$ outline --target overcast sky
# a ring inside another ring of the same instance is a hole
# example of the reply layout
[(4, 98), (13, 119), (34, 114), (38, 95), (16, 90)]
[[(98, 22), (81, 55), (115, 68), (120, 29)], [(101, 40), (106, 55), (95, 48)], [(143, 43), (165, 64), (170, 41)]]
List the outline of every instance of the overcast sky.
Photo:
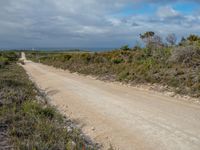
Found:
[(169, 33), (176, 33), (179, 37), (188, 35), (189, 33), (200, 34), (200, 0), (0, 0), (0, 48), (25, 48), (48, 47), (101, 47), (105, 48), (110, 47), (118, 47), (122, 45), (128, 44), (132, 47), (138, 39), (138, 35), (146, 31), (151, 30), (163, 36)]

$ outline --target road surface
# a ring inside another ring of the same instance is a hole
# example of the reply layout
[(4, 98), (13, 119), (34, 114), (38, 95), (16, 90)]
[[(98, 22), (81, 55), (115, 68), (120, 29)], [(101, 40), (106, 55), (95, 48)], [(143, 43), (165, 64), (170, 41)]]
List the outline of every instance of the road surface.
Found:
[[(115, 148), (123, 150), (200, 150), (200, 106), (179, 101), (174, 98), (150, 91), (145, 91), (133, 87), (129, 87), (114, 83), (109, 83), (76, 74), (75, 74), (48, 66), (36, 63), (27, 60), (24, 67), (27, 72), (35, 83), (42, 89), (46, 91), (51, 99), (51, 104), (57, 106), (59, 110), (82, 125), (83, 132), (89, 136), (94, 140), (104, 145), (103, 149), (109, 148), (108, 147), (111, 143)], [(23, 58), (25, 59), (25, 55), (23, 54)]]

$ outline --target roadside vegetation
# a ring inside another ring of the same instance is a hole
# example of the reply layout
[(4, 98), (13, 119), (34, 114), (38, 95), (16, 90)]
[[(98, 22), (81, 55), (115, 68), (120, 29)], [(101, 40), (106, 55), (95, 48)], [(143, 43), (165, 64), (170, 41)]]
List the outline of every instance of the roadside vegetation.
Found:
[(29, 80), (28, 76), (24, 70), (21, 66), (17, 65), (17, 61), (20, 56), (20, 53), (14, 52), (0, 52), (0, 149), (32, 150), (66, 150), (76, 150), (95, 149), (88, 141), (86, 141), (79, 130), (70, 126), (71, 122), (58, 113), (55, 108), (49, 106), (46, 102), (42, 100), (45, 97), (42, 97), (40, 92), (35, 87), (33, 83)]
[(188, 95), (194, 97), (200, 97), (200, 37), (196, 35), (191, 35), (186, 38), (182, 38), (178, 44), (175, 34), (169, 34), (164, 40), (153, 32), (147, 32), (139, 36), (144, 41), (145, 47), (137, 46), (133, 48), (129, 48), (127, 44), (118, 50), (114, 50), (110, 52), (86, 53), (63, 53), (31, 52), (27, 52), (27, 57), (33, 61), (42, 63), (53, 66), (58, 68), (67, 69), (73, 72), (78, 72), (87, 75), (92, 75), (97, 76), (103, 79), (115, 81), (119, 81), (132, 84), (147, 84), (145, 83), (164, 85), (162, 86), (172, 88), (174, 92), (181, 94)]

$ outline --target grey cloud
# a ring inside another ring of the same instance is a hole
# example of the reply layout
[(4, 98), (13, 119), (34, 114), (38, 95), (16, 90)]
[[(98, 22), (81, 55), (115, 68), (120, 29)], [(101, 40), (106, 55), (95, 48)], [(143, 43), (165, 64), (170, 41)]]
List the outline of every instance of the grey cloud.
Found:
[[(124, 17), (113, 16), (114, 13), (119, 11), (128, 4), (131, 5), (137, 5), (137, 3), (146, 2), (156, 4), (160, 3), (162, 1), (154, 0), (144, 0), (140, 1), (126, 0), (84, 0), (80, 1), (70, 0), (33, 0), (35, 1), (27, 0), (2, 0), (0, 3), (0, 47), (34, 47), (49, 46), (60, 47), (64, 46), (68, 47), (75, 46), (87, 47), (94, 46), (100, 47), (113, 46), (119, 46), (122, 44), (134, 43), (134, 39), (142, 32), (146, 30), (154, 30), (155, 28), (163, 32), (172, 32), (171, 29), (180, 33), (184, 30), (186, 32), (199, 30), (198, 24), (200, 23), (198, 16), (194, 18), (180, 14), (178, 15), (162, 17), (156, 16), (133, 15), (129, 17)], [(173, 2), (164, 0), (162, 3), (168, 3)], [(192, 26), (194, 29), (187, 29)], [(200, 0), (196, 0), (197, 4)]]
[(138, 23), (134, 22), (133, 21), (132, 26), (136, 27), (140, 26)]
[(200, 0), (136, 0), (133, 2), (138, 2), (136, 3), (140, 2), (138, 3), (143, 2), (148, 2), (154, 4), (168, 4), (178, 2), (193, 2), (200, 3)]

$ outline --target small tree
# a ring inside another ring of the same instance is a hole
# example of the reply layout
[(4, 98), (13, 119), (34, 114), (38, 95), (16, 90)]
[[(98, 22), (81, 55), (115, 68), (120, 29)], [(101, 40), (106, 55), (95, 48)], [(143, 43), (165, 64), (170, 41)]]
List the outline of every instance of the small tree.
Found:
[(162, 39), (159, 35), (155, 35), (155, 33), (151, 31), (147, 32), (143, 33), (145, 34), (140, 34), (140, 38), (146, 43), (147, 50), (147, 54), (150, 55), (155, 55), (157, 50), (163, 47), (164, 45)]
[(153, 41), (153, 36), (154, 38), (155, 33), (151, 31), (147, 31), (149, 32), (145, 32), (144, 34), (140, 34), (140, 38), (146, 43), (147, 47), (150, 46)]
[(182, 37), (180, 42), (179, 45), (179, 46), (183, 46), (186, 42), (186, 41), (185, 37)]
[(130, 50), (129, 46), (127, 45), (122, 46), (120, 49), (126, 51)]
[(191, 42), (199, 41), (200, 39), (200, 37), (197, 35), (192, 34), (186, 39)]
[(163, 46), (163, 41), (161, 36), (157, 35), (156, 34), (153, 38), (154, 47), (157, 48), (159, 48)]
[(177, 38), (175, 34), (173, 33), (169, 34), (168, 34), (166, 38), (166, 41), (172, 46), (176, 44)]

